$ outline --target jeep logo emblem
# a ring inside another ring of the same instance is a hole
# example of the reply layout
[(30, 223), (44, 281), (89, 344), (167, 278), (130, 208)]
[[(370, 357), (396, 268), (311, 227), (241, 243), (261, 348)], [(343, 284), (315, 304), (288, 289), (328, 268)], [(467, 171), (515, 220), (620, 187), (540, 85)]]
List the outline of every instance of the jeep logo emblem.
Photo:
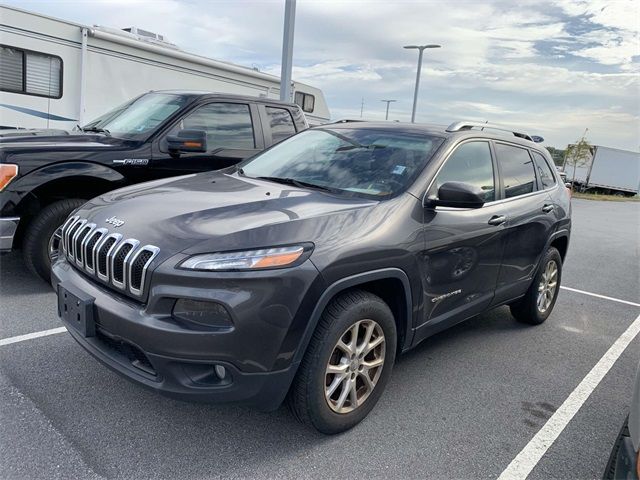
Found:
[(113, 216), (111, 217), (106, 219), (106, 223), (110, 224), (117, 228), (118, 227), (119, 227), (125, 223), (125, 221), (117, 218), (118, 217)]

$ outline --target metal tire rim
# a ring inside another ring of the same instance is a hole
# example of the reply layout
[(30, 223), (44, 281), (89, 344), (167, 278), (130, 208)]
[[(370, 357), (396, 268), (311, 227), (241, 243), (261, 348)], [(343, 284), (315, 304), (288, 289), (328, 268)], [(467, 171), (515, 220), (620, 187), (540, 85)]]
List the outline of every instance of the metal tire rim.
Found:
[(386, 348), (386, 342), (383, 330), (378, 323), (370, 319), (363, 319), (350, 326), (340, 337), (333, 349), (326, 367), (324, 386), (325, 398), (332, 411), (340, 414), (344, 414), (352, 412), (364, 403), (374, 390), (383, 370)]
[(62, 238), (62, 228), (57, 228), (51, 236), (48, 243), (48, 252), (49, 258), (53, 260), (58, 256)]
[(557, 287), (558, 273), (558, 266), (555, 260), (550, 260), (545, 267), (538, 288), (537, 307), (539, 312), (543, 314), (546, 313), (553, 301)]

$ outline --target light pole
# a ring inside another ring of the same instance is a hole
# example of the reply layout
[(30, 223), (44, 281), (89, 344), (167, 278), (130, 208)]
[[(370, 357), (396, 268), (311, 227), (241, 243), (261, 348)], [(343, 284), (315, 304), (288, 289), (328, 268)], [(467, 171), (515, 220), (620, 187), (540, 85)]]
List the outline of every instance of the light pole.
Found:
[(296, 0), (286, 0), (285, 5), (285, 13), (283, 33), (282, 59), (281, 70), (280, 93), (280, 100), (290, 102), (291, 100), (292, 62), (294, 36), (295, 18)]
[(382, 102), (386, 102), (386, 111), (385, 120), (388, 120), (389, 112), (389, 107), (390, 103), (395, 102), (397, 101), (395, 100), (381, 100)]
[(411, 122), (415, 124), (415, 119), (416, 113), (417, 103), (419, 88), (420, 78), (422, 65), (423, 53), (424, 50), (429, 48), (441, 48), (441, 45), (433, 44), (426, 45), (407, 45), (402, 48), (409, 49), (418, 49), (419, 51), (418, 64), (416, 78), (414, 97), (413, 105)]

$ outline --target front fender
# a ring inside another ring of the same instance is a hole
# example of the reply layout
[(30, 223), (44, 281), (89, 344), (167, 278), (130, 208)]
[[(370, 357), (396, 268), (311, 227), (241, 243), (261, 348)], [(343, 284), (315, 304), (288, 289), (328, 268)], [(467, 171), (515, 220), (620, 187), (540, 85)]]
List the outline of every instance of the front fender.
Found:
[(47, 165), (30, 172), (9, 185), (9, 190), (18, 193), (22, 192), (27, 193), (32, 191), (40, 186), (53, 181), (75, 177), (84, 177), (98, 179), (117, 184), (124, 182), (126, 178), (121, 174), (113, 169), (98, 163), (79, 161), (74, 161), (70, 162), (61, 162)]

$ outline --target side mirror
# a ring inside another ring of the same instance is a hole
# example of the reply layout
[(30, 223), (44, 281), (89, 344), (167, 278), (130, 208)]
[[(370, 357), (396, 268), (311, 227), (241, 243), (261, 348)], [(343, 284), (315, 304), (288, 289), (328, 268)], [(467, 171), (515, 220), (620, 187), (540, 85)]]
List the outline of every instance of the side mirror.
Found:
[(485, 192), (480, 188), (464, 182), (453, 182), (446, 182), (439, 187), (437, 198), (431, 197), (427, 199), (426, 206), (431, 207), (441, 206), (459, 208), (479, 208), (483, 206), (485, 202)]
[(171, 153), (186, 152), (206, 152), (207, 150), (206, 132), (203, 130), (181, 130), (175, 135), (171, 135), (167, 136), (168, 149)]

